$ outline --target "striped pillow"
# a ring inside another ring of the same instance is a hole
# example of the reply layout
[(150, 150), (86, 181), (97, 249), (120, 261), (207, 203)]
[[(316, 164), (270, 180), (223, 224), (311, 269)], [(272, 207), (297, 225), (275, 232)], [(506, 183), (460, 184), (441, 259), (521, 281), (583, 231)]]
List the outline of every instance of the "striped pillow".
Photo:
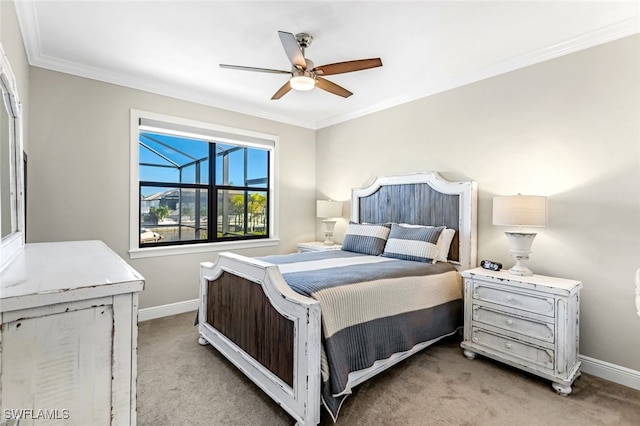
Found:
[(429, 263), (435, 263), (435, 259), (439, 257), (439, 251), (437, 245), (438, 239), (440, 235), (445, 228), (444, 226), (436, 227), (406, 227), (393, 223), (387, 243), (384, 249), (383, 256), (405, 260), (415, 261)]
[[(441, 233), (436, 244), (438, 253), (437, 257), (435, 259), (436, 262), (447, 262), (451, 244), (456, 233), (455, 229), (444, 228)], [(403, 223), (398, 224), (403, 227), (412, 228), (426, 227), (427, 228), (433, 228), (433, 226), (419, 225), (408, 224)]]
[(386, 242), (390, 232), (390, 224), (371, 224), (349, 223), (342, 246), (342, 250), (347, 251), (377, 256), (383, 253)]

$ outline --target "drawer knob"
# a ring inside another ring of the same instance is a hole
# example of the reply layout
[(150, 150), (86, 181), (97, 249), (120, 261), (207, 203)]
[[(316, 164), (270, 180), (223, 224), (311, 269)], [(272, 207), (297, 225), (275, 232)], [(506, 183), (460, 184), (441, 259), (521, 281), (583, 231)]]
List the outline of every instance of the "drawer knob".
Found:
[(478, 293), (476, 292), (475, 291), (472, 295), (472, 296), (474, 299), (478, 299)]
[(472, 338), (472, 340), (474, 343), (478, 343), (479, 339), (477, 337), (473, 337), (475, 338)]
[(510, 319), (507, 319), (506, 322), (507, 325), (512, 325), (513, 323), (514, 322)]
[(512, 349), (512, 344), (510, 343), (506, 343), (505, 346), (507, 349)]

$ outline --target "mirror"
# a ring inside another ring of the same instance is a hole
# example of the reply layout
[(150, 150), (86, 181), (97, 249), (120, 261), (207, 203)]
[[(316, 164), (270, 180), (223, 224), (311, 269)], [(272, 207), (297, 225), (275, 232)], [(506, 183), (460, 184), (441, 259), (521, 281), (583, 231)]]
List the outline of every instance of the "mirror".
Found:
[(21, 107), (17, 93), (15, 79), (4, 51), (0, 44), (0, 87), (2, 94), (2, 105), (0, 109), (0, 246), (0, 270), (8, 265), (24, 246), (24, 185), (22, 167), (22, 132)]
[(13, 230), (11, 215), (11, 193), (10, 182), (11, 178), (10, 167), (11, 163), (10, 158), (10, 145), (9, 116), (4, 109), (0, 115), (0, 178), (0, 206), (1, 212), (0, 235), (1, 239), (10, 234)]

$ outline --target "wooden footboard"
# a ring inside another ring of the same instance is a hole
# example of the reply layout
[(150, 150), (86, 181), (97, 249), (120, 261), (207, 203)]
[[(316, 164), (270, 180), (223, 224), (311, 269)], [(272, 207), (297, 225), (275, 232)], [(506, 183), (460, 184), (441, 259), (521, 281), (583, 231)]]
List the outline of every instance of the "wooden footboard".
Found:
[(216, 348), (295, 418), (300, 425), (318, 424), (320, 419), (320, 309), (317, 301), (294, 292), (285, 282), (276, 266), (254, 259), (230, 253), (221, 253), (215, 263), (201, 263), (200, 279), (199, 342), (203, 344), (209, 343)]

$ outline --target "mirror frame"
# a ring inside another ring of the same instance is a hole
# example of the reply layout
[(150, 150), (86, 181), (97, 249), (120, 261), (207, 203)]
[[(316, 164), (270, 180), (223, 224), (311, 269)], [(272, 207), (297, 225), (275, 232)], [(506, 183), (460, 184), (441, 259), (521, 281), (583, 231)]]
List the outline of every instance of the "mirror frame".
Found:
[[(13, 231), (0, 240), (0, 270), (4, 269), (23, 249), (25, 244), (25, 219), (24, 214), (25, 210), (23, 164), (22, 115), (22, 108), (17, 91), (17, 86), (15, 78), (1, 44), (0, 45), (0, 88), (3, 100), (2, 104), (9, 117), (9, 130), (10, 134), (9, 143), (9, 163), (11, 211), (11, 227)], [(4, 129), (0, 129), (0, 131), (7, 131)]]

